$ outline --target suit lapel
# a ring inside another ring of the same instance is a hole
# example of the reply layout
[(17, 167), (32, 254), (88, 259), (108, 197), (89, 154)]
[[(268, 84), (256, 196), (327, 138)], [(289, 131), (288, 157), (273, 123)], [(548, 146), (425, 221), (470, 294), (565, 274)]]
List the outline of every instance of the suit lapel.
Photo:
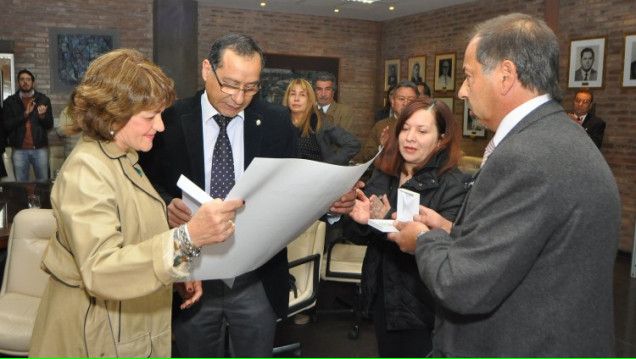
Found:
[(266, 125), (265, 121), (263, 116), (251, 110), (247, 109), (245, 110), (244, 131), (244, 166), (246, 170), (252, 160), (260, 154), (262, 139), (262, 127)]
[(192, 108), (194, 109), (192, 112), (182, 115), (180, 119), (180, 123), (185, 138), (186, 148), (188, 155), (187, 157), (190, 162), (190, 168), (192, 168), (192, 176), (191, 180), (199, 185), (204, 185), (205, 183), (203, 150), (202, 113), (200, 103), (200, 96), (195, 96), (194, 101), (198, 101), (198, 104), (193, 104)]

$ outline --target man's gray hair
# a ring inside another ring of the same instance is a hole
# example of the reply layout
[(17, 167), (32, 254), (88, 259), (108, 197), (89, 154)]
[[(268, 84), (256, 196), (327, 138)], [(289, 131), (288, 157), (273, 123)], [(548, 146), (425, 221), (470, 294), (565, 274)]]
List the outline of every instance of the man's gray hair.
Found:
[(417, 96), (421, 95), (420, 94), (419, 90), (414, 82), (410, 81), (399, 81), (392, 90), (391, 92), (391, 96), (394, 96), (397, 90), (397, 89), (405, 87), (410, 88), (414, 90)]
[(559, 85), (559, 46), (556, 36), (544, 21), (525, 14), (515, 13), (500, 16), (477, 25), (470, 39), (478, 38), (476, 59), (483, 67), (483, 72), (488, 73), (504, 60), (510, 60), (515, 64), (519, 80), (525, 88), (543, 94), (548, 93), (557, 101), (563, 99)]
[(335, 91), (337, 88), (337, 83), (335, 75), (329, 72), (322, 71), (317, 73), (313, 79), (313, 81), (312, 85), (315, 89), (316, 83), (318, 81), (331, 81), (332, 83), (332, 87)]

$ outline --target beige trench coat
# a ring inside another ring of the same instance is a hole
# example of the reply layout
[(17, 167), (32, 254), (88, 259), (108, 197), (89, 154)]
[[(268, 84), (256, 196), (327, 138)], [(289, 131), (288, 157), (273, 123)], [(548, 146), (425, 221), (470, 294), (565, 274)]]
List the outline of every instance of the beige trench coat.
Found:
[(39, 357), (169, 357), (171, 353), (171, 317), (172, 283), (188, 273), (182, 268), (173, 268), (173, 231), (169, 230), (165, 205), (137, 164), (138, 154), (134, 151), (122, 152), (114, 143), (98, 142), (88, 139), (81, 139), (63, 166), (52, 190), (51, 201), (57, 223), (57, 235), (53, 236), (44, 254), (42, 266), (51, 276), (44, 293), (37, 315), (32, 339), (30, 356)]

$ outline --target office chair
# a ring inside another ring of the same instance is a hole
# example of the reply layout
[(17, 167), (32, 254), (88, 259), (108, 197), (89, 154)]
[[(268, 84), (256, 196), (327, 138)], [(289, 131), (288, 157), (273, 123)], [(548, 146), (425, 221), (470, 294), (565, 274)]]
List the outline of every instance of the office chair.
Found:
[(348, 333), (348, 338), (354, 340), (359, 337), (359, 332), (360, 322), (362, 315), (360, 308), (361, 294), (361, 275), (363, 262), (366, 252), (367, 246), (352, 244), (343, 237), (328, 245), (326, 255), (323, 259), (323, 263), (321, 273), (321, 279), (327, 281), (343, 282), (355, 284), (356, 297), (353, 305), (346, 303), (338, 298), (336, 300), (345, 305), (346, 309), (342, 310), (330, 310), (320, 311), (323, 313), (335, 313), (344, 312), (354, 314), (355, 321), (351, 329)]
[(28, 355), (32, 331), (40, 300), (49, 277), (40, 267), (42, 256), (49, 239), (56, 229), (56, 222), (51, 209), (27, 209), (18, 212), (14, 218), (9, 237), (5, 269), (2, 286), (0, 290), (0, 353), (16, 356), (24, 356)]
[[(289, 304), (287, 318), (293, 317), (296, 314), (316, 306), (320, 275), (321, 258), (324, 247), (326, 224), (321, 221), (315, 221), (309, 228), (287, 246), (288, 254), (290, 277), (290, 283)], [(275, 355), (291, 351), (298, 358), (301, 354), (301, 344), (297, 342), (274, 348), (273, 353)]]

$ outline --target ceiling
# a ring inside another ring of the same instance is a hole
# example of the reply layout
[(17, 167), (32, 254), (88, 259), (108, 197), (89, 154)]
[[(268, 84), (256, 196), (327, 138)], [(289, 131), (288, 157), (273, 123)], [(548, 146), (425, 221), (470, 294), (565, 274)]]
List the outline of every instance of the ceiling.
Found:
[[(477, 1), (475, 0), (380, 0), (371, 4), (346, 0), (197, 0), (201, 3), (218, 7), (298, 14), (375, 21), (384, 21), (415, 14), (427, 12), (437, 9)], [(266, 2), (266, 6), (260, 7), (260, 2)], [(394, 10), (390, 11), (388, 6), (395, 6)], [(333, 12), (335, 8), (340, 9), (338, 13)]]

